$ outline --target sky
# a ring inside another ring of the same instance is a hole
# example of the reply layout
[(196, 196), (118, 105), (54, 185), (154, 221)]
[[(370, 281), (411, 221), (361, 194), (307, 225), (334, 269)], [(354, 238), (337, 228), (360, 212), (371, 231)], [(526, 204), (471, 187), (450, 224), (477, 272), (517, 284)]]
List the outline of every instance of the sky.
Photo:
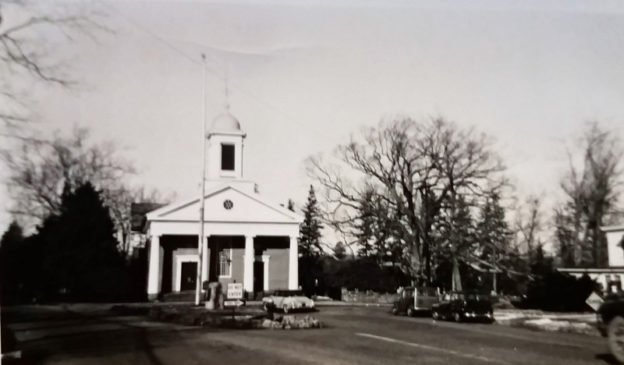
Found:
[[(624, 1), (458, 1), (244, 1), (222, 2), (198, 1), (100, 1), (77, 4), (96, 7), (106, 14), (101, 20), (112, 32), (99, 34), (96, 40), (78, 36), (69, 41), (56, 35), (39, 35), (66, 65), (71, 77), (80, 83), (70, 90), (33, 83), (27, 85), (37, 119), (33, 127), (45, 135), (57, 130), (68, 132), (77, 124), (91, 129), (94, 140), (114, 140), (122, 155), (139, 169), (132, 182), (175, 195), (181, 199), (197, 194), (200, 176), (204, 86), (200, 55), (205, 52), (209, 70), (206, 81), (208, 123), (222, 111), (224, 102), (223, 75), (228, 74), (231, 110), (247, 134), (245, 145), (245, 177), (259, 182), (262, 194), (282, 204), (291, 198), (301, 205), (313, 180), (305, 173), (304, 160), (311, 155), (329, 152), (365, 127), (377, 124), (382, 119), (406, 115), (418, 118), (442, 116), (466, 127), (472, 126), (492, 137), (519, 195), (540, 194), (550, 199), (559, 192), (559, 179), (567, 166), (566, 148), (571, 148), (588, 121), (599, 121), (624, 140)], [(0, 229), (9, 224), (7, 191), (1, 190)]]

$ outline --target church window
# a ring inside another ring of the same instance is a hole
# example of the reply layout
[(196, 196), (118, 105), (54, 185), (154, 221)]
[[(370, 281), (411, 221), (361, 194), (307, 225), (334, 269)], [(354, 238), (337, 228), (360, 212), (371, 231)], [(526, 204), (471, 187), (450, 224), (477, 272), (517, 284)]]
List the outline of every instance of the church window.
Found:
[(227, 171), (233, 171), (235, 168), (235, 146), (231, 144), (221, 144), (221, 169)]
[(232, 249), (230, 248), (225, 248), (220, 252), (219, 257), (219, 276), (226, 277), (230, 277), (231, 275), (231, 267), (232, 259), (231, 261), (232, 253)]

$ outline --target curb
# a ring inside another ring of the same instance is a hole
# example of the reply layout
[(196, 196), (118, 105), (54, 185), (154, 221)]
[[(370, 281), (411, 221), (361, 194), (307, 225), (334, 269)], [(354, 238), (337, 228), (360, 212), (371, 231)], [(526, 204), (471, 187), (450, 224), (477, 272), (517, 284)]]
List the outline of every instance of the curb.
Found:
[(388, 303), (376, 303), (356, 302), (330, 301), (326, 302), (322, 301), (323, 302), (315, 302), (315, 306), (320, 307), (377, 307), (390, 307), (394, 304)]

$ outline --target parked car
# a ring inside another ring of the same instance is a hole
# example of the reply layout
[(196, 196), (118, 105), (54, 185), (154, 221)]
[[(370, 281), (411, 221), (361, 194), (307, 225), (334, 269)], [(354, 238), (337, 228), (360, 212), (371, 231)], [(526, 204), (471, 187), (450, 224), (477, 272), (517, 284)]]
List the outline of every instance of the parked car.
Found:
[(432, 307), (432, 315), (433, 319), (453, 320), (459, 322), (472, 320), (476, 321), (480, 320), (485, 321), (490, 323), (494, 321), (492, 302), (489, 295), (485, 295), (476, 293), (452, 292), (444, 295), (441, 301)]
[(610, 351), (614, 358), (620, 363), (624, 363), (624, 297), (621, 295), (612, 295), (606, 297), (604, 302), (600, 306), (597, 311), (597, 327), (603, 337), (607, 337), (608, 345)]
[(401, 314), (405, 314), (409, 316), (413, 316), (419, 312), (430, 312), (433, 305), (439, 302), (439, 295), (437, 289), (424, 287), (421, 288), (411, 287), (400, 288), (399, 297), (393, 304), (392, 313), (396, 315)]
[(281, 310), (285, 313), (298, 310), (313, 310), (315, 306), (314, 301), (304, 295), (302, 291), (298, 290), (277, 290), (262, 299), (264, 309), (268, 312), (272, 312), (277, 310)]

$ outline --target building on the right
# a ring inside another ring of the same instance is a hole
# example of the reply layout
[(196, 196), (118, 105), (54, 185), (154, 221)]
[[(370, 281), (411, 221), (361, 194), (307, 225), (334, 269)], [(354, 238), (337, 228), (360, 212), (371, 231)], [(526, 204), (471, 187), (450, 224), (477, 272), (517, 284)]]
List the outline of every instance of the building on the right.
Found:
[(624, 225), (613, 225), (611, 226), (604, 226), (600, 229), (605, 233), (608, 247), (608, 267), (604, 268), (558, 268), (559, 272), (567, 273), (578, 278), (586, 274), (592, 279), (601, 285), (605, 293), (613, 293), (623, 291), (624, 273)]

